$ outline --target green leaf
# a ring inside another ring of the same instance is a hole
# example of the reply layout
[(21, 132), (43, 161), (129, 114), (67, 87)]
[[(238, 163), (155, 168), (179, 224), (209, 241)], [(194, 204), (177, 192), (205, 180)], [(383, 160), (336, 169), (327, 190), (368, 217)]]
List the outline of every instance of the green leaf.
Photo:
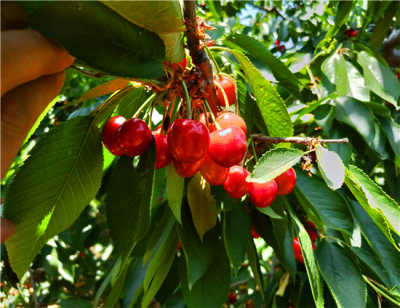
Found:
[(318, 144), (315, 148), (318, 165), (319, 170), (323, 178), (326, 183), (331, 189), (335, 190), (341, 187), (344, 181), (345, 173), (345, 168), (342, 161), (340, 157), (337, 153), (330, 151)]
[(400, 87), (399, 82), (394, 74), (388, 67), (381, 63), (374, 57), (370, 55), (364, 51), (362, 51), (357, 54), (357, 60), (363, 69), (365, 81), (368, 88), (383, 99), (391, 103), (398, 108), (398, 102), (400, 95)]
[(304, 259), (304, 263), (306, 270), (312, 293), (313, 298), (317, 308), (324, 307), (323, 286), (321, 282), (319, 273), (313, 251), (312, 247), (312, 243), (310, 238), (306, 230), (296, 215), (295, 215), (290, 207), (287, 207), (291, 217), (294, 221), (298, 227), (298, 231), (297, 235), (299, 239), (302, 254)]
[(337, 192), (333, 191), (326, 186), (325, 182), (316, 176), (310, 177), (298, 169), (296, 169), (297, 182), (297, 186), (295, 189), (296, 196), (299, 196), (299, 199), (303, 200), (302, 205), (303, 207), (310, 208), (314, 211), (319, 219), (323, 222), (323, 226), (336, 230), (343, 231), (350, 235), (352, 234), (353, 226), (352, 220), (345, 201)]
[[(382, 17), (376, 24), (369, 41), (369, 45), (373, 48), (377, 50), (382, 46), (382, 43), (387, 36), (389, 30), (392, 24), (394, 16), (395, 16), (398, 11), (399, 7), (398, 2), (394, 1), (390, 3), (390, 5), (384, 10), (384, 14)], [(376, 10), (375, 13), (376, 15)]]
[(162, 40), (155, 34), (130, 22), (99, 2), (76, 1), (32, 2), (24, 2), (29, 25), (40, 32), (45, 36), (60, 43), (74, 56), (90, 67), (112, 75), (147, 79), (160, 77), (163, 73), (162, 64), (165, 54), (165, 48)]
[(145, 102), (149, 95), (147, 95), (145, 87), (132, 87), (120, 100), (113, 113), (113, 115), (118, 115), (123, 116), (128, 119), (131, 118), (141, 105)]
[(400, 235), (400, 208), (399, 204), (382, 190), (383, 189), (373, 181), (361, 170), (355, 166), (350, 165), (346, 172), (345, 182), (347, 186), (364, 209), (379, 228), (392, 243), (394, 245), (399, 249), (395, 242), (391, 233), (393, 231)]
[(253, 239), (250, 238), (248, 241), (247, 254), (252, 272), (257, 286), (258, 286), (259, 290), (261, 296), (264, 297), (264, 284), (262, 276), (262, 274), (258, 257), (256, 248)]
[(400, 159), (400, 125), (391, 118), (379, 118), (380, 124), (383, 129), (395, 155)]
[(263, 154), (263, 155), (258, 161), (252, 173), (245, 179), (249, 182), (264, 183), (273, 179), (285, 172), (298, 162), (304, 154), (304, 152), (297, 149), (275, 148)]
[(181, 266), (181, 282), (182, 290), (186, 305), (190, 308), (217, 307), (221, 307), (225, 301), (226, 301), (230, 286), (230, 278), (231, 278), (229, 262), (225, 252), (223, 244), (221, 240), (215, 239), (212, 246), (209, 248), (213, 250), (213, 258), (210, 266), (206, 273), (195, 283), (191, 289), (186, 280), (186, 276), (184, 272), (184, 266)]
[(264, 78), (262, 74), (258, 71), (246, 56), (241, 52), (237, 50), (229, 50), (237, 59), (246, 76), (251, 89), (254, 94), (256, 101), (268, 130), (270, 136), (277, 137), (286, 137), (293, 136), (293, 126), (286, 106), (284, 102), (277, 91), (268, 80)]
[(324, 240), (319, 246), (317, 252), (317, 258), (319, 267), (322, 275), (338, 307), (342, 308), (365, 307), (367, 298), (367, 289), (365, 283), (362, 278), (359, 269), (354, 264), (349, 256), (348, 257), (343, 248), (333, 243), (329, 243)]
[(166, 50), (166, 60), (174, 63), (180, 61), (184, 56), (182, 37), (181, 32), (185, 31), (181, 6), (179, 0), (161, 1), (108, 1), (101, 0), (101, 2), (129, 21), (145, 29), (155, 33), (163, 40)]
[(67, 299), (63, 299), (59, 302), (60, 308), (91, 308), (93, 307), (92, 303), (88, 300), (84, 299), (73, 298), (69, 298)]
[(151, 261), (148, 268), (144, 281), (144, 293), (142, 301), (142, 307), (148, 307), (151, 302), (161, 286), (167, 276), (175, 258), (176, 254), (177, 236), (174, 228), (170, 231), (168, 236), (162, 244)]
[(176, 172), (174, 167), (171, 164), (166, 167), (167, 173), (167, 193), (168, 205), (178, 222), (182, 225), (181, 212), (182, 204), (184, 189), (184, 178), (180, 177)]
[(223, 230), (223, 234), (224, 242), (227, 254), (232, 265), (235, 275), (240, 268), (244, 258), (248, 244), (248, 240), (250, 236), (251, 225), (250, 218), (245, 207), (238, 199), (232, 199), (231, 210), (224, 211)]
[(385, 148), (385, 138), (375, 118), (370, 110), (362, 103), (347, 97), (341, 97), (336, 100), (336, 120), (343, 122), (352, 127), (365, 139), (366, 144), (370, 146), (381, 158), (386, 158), (388, 155)]
[(261, 208), (257, 207), (256, 209), (260, 212), (263, 213), (263, 214), (275, 219), (283, 219), (283, 216), (282, 216), (275, 212), (271, 206), (265, 208)]
[(200, 173), (196, 173), (196, 175), (191, 178), (188, 184), (187, 191), (187, 198), (189, 206), (191, 211), (192, 217), (193, 222), (197, 232), (201, 240), (203, 240), (204, 234), (215, 226), (217, 221), (216, 210), (216, 201), (211, 192), (210, 184), (201, 177)]
[(279, 59), (275, 57), (263, 43), (245, 34), (236, 33), (230, 35), (225, 42), (228, 43), (232, 42), (236, 46), (237, 46), (243, 51), (269, 67), (272, 71), (277, 80), (285, 87), (290, 91), (296, 93), (294, 94), (299, 95), (299, 91), (297, 78)]
[(364, 79), (360, 73), (351, 62), (345, 60), (344, 56), (339, 54), (335, 52), (332, 56), (329, 57), (322, 63), (321, 68), (322, 71), (333, 85), (335, 85), (338, 96), (349, 96), (354, 98), (358, 100), (368, 102), (370, 99), (369, 91), (365, 84)]
[(141, 156), (137, 168), (134, 167), (132, 158), (125, 156), (120, 157), (118, 162), (112, 172), (105, 202), (106, 206), (107, 221), (110, 228), (110, 233), (116, 247), (122, 255), (128, 255), (141, 238), (142, 239), (146, 234), (150, 223), (150, 208), (154, 182), (155, 148), (154, 141), (147, 151)]
[(102, 148), (100, 138), (100, 134), (95, 125), (95, 117), (78, 117), (60, 125), (41, 138), (37, 145), (31, 150), (30, 156), (21, 168), (5, 194), (4, 216), (16, 224), (16, 232), (6, 243), (8, 254), (12, 268), (17, 274), (20, 279), (36, 255), (47, 241), (53, 236), (66, 229), (78, 218), (81, 212), (95, 195), (100, 187), (102, 172)]

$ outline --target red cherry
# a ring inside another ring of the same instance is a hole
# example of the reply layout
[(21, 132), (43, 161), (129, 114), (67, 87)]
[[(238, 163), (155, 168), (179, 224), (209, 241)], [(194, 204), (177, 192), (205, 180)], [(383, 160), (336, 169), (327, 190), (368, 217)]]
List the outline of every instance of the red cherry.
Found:
[(279, 47), (278, 45), (278, 49), (282, 52), (285, 51), (285, 46), (284, 45), (280, 45)]
[[(300, 243), (298, 237), (295, 237), (293, 240), (293, 251), (295, 259), (302, 263), (304, 263), (304, 259), (301, 250)], [(315, 250), (316, 248), (313, 242), (312, 244), (312, 249)]]
[(280, 46), (280, 40), (276, 39), (278, 40), (274, 40), (276, 41), (274, 43), (276, 47)]
[(141, 155), (146, 151), (152, 140), (152, 134), (149, 128), (146, 123), (142, 120), (137, 118), (133, 118), (128, 120), (121, 126), (118, 137), (118, 143), (119, 145), (126, 155), (131, 156)]
[(276, 181), (272, 180), (264, 183), (260, 183), (250, 182), (249, 185), (249, 196), (252, 203), (257, 207), (264, 208), (269, 206), (274, 200), (276, 196), (277, 192), (277, 186)]
[(114, 116), (107, 121), (103, 128), (102, 133), (102, 140), (105, 147), (113, 154), (117, 156), (122, 156), (123, 152), (119, 145), (117, 141), (118, 134), (122, 124), (127, 120), (124, 117), (120, 116)]
[(277, 194), (280, 195), (286, 195), (290, 193), (292, 191), (296, 184), (296, 174), (294, 169), (292, 168), (291, 168), (279, 176), (275, 178), (275, 180), (278, 186), (278, 190)]
[(247, 170), (240, 166), (233, 166), (228, 169), (230, 170), (229, 171), (227, 177), (224, 183), (224, 188), (227, 193), (234, 199), (238, 199), (247, 194), (249, 187), (249, 183), (246, 182), (246, 179), (249, 174)]
[(169, 151), (173, 158), (177, 161), (187, 163), (193, 163), (198, 161), (204, 157), (207, 153), (210, 141), (210, 137), (206, 126), (200, 122), (188, 119), (178, 119), (173, 122), (168, 131), (167, 136), (167, 140)]
[(229, 298), (229, 302), (232, 304), (236, 303), (237, 299), (237, 294), (231, 291), (229, 291), (228, 298)]
[(224, 129), (215, 131), (210, 134), (210, 138), (209, 153), (210, 157), (218, 164), (225, 167), (230, 167), (240, 163), (244, 157), (246, 153), (247, 147), (246, 136), (240, 128), (236, 127), (231, 127)]
[[(229, 106), (233, 104), (236, 100), (236, 87), (234, 79), (229, 76), (223, 75), (217, 75), (219, 76), (214, 76), (214, 81), (218, 83), (224, 90), (227, 97)], [(224, 96), (221, 90), (218, 86), (216, 86), (216, 90), (218, 99), (218, 102), (220, 106), (225, 106), (225, 101)]]
[(252, 237), (256, 239), (260, 237), (260, 236), (255, 229), (254, 226), (251, 226), (251, 231)]
[(356, 37), (358, 35), (358, 31), (354, 29), (346, 29), (344, 33), (346, 33), (344, 34), (350, 38)]
[[(231, 112), (222, 112), (216, 119), (216, 121), (219, 125), (221, 129), (224, 129), (230, 127), (238, 127), (242, 129), (245, 135), (247, 131), (246, 122), (239, 116)], [(210, 132), (216, 130), (215, 123), (211, 124), (209, 128)]]
[(316, 227), (314, 223), (310, 221), (307, 221), (305, 226), (306, 230), (309, 235), (312, 242), (314, 242), (318, 236), (316, 232)]
[(159, 134), (160, 133), (153, 132), (153, 136), (155, 140), (156, 148), (156, 162), (155, 166), (157, 170), (164, 167), (169, 164), (170, 160), (170, 158), (167, 141), (167, 136)]
[(214, 162), (209, 156), (210, 155), (206, 155), (205, 159), (200, 169), (200, 172), (207, 182), (215, 186), (224, 184), (226, 178), (228, 173), (229, 169), (221, 166)]
[(195, 175), (197, 171), (199, 171), (201, 166), (204, 161), (204, 157), (197, 162), (189, 163), (173, 160), (173, 164), (174, 164), (177, 174), (181, 176), (182, 177), (187, 178), (191, 177)]
[(179, 240), (177, 243), (177, 251), (180, 252), (182, 247), (181, 244), (181, 243)]

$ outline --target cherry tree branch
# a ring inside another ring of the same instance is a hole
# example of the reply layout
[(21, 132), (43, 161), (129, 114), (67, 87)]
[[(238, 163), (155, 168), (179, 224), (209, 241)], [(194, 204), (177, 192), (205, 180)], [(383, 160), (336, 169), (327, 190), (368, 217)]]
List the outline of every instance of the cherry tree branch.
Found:
[(349, 143), (349, 139), (348, 138), (336, 139), (322, 139), (310, 137), (287, 137), (283, 138), (275, 137), (270, 137), (259, 134), (255, 134), (251, 135), (251, 139), (252, 138), (259, 141), (276, 144), (279, 143), (288, 143), (301, 144), (310, 146), (315, 144), (318, 143), (322, 143), (326, 144), (331, 143)]
[(187, 44), (192, 58), (193, 62), (202, 74), (205, 82), (204, 89), (206, 98), (214, 114), (217, 110), (217, 97), (213, 79), (213, 72), (211, 63), (202, 45), (201, 46), (200, 36), (198, 32), (198, 28), (195, 7), (197, 1), (189, 0), (184, 0), (184, 15), (186, 27)]

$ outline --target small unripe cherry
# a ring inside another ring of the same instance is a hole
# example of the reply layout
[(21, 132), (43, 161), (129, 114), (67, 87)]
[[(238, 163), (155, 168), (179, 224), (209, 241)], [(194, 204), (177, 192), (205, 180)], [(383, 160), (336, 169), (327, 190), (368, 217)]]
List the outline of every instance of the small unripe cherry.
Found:
[(181, 176), (181, 177), (188, 178), (193, 176), (199, 171), (202, 164), (204, 160), (204, 158), (203, 158), (196, 162), (188, 163), (187, 163), (180, 161), (173, 160), (173, 163), (177, 174)]
[(250, 183), (246, 182), (246, 179), (249, 174), (249, 173), (246, 169), (242, 167), (237, 165), (238, 166), (233, 166), (229, 168), (228, 174), (224, 183), (224, 189), (232, 198), (237, 199), (241, 198), (243, 196), (248, 193), (249, 185), (249, 184)]
[(149, 128), (146, 123), (142, 120), (137, 118), (132, 118), (123, 123), (120, 129), (118, 136), (118, 143), (120, 147), (126, 155), (131, 156), (141, 155), (146, 151), (150, 144), (152, 140), (152, 134)]
[(290, 167), (290, 169), (274, 179), (277, 185), (278, 185), (278, 189), (277, 194), (280, 195), (286, 195), (290, 193), (292, 191), (296, 184), (296, 173), (294, 169)]
[[(217, 75), (219, 76), (214, 76), (214, 81), (216, 82), (223, 88), (227, 98), (229, 106), (235, 103), (236, 99), (236, 87), (234, 79), (229, 76), (225, 75)], [(221, 90), (217, 85), (216, 87), (216, 92), (218, 100), (218, 104), (223, 107), (226, 105), (225, 102), (224, 96)]]
[(169, 164), (170, 160), (170, 158), (167, 141), (167, 137), (168, 136), (159, 134), (160, 133), (153, 132), (153, 136), (155, 140), (156, 148), (156, 161), (155, 165), (156, 169), (159, 169), (164, 167)]
[(107, 121), (103, 128), (102, 133), (102, 140), (105, 147), (113, 154), (117, 156), (121, 156), (123, 154), (123, 150), (120, 147), (117, 140), (119, 131), (122, 125), (126, 120), (124, 117), (120, 116), (114, 116)]
[(188, 119), (178, 119), (173, 122), (168, 131), (167, 136), (167, 140), (169, 151), (175, 161), (178, 161), (186, 163), (193, 163), (198, 161), (204, 157), (207, 153), (210, 141), (210, 137), (206, 126), (200, 122)]
[(257, 207), (264, 208), (269, 206), (274, 200), (276, 196), (277, 190), (277, 186), (276, 181), (272, 180), (264, 183), (260, 183), (250, 182), (249, 185), (249, 196), (252, 203)]
[[(247, 127), (245, 121), (239, 116), (231, 112), (224, 112), (217, 116), (216, 121), (220, 127), (220, 129), (224, 129), (230, 127), (237, 127), (241, 128), (245, 135), (247, 131)], [(210, 132), (216, 130), (215, 123), (211, 124), (209, 128)]]
[(229, 170), (228, 168), (220, 166), (211, 159), (208, 154), (207, 154), (203, 163), (201, 166), (200, 171), (201, 175), (205, 178), (206, 181), (212, 185), (216, 185), (215, 186), (224, 184), (226, 178)]
[(247, 143), (246, 136), (240, 128), (236, 127), (230, 127), (225, 129), (215, 131), (210, 134), (210, 141), (209, 148), (208, 152), (211, 158), (218, 164), (224, 167), (230, 167), (234, 165), (239, 164), (243, 159), (246, 153), (247, 149)]

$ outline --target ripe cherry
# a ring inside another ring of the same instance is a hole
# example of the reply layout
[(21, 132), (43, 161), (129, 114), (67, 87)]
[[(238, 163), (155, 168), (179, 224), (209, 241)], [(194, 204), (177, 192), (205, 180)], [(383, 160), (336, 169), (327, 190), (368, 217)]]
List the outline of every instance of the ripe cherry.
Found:
[(118, 134), (122, 124), (127, 120), (124, 117), (120, 116), (114, 116), (107, 121), (103, 128), (102, 133), (102, 140), (105, 147), (113, 154), (117, 156), (122, 156), (123, 152), (119, 145), (117, 141)]
[(252, 224), (251, 229), (252, 238), (256, 239), (260, 237), (260, 236), (255, 229), (253, 225)]
[(281, 43), (280, 40), (276, 39), (278, 40), (275, 40), (274, 44), (276, 47), (280, 46)]
[[(293, 251), (295, 259), (302, 263), (304, 263), (304, 259), (301, 250), (300, 243), (298, 237), (295, 237), (293, 240)], [(315, 246), (313, 242), (312, 244), (312, 248), (314, 251), (316, 247)]]
[(276, 181), (272, 180), (264, 183), (260, 183), (250, 182), (249, 185), (249, 196), (252, 203), (257, 207), (264, 208), (269, 206), (274, 200), (276, 196), (277, 192), (277, 186)]
[(131, 156), (141, 155), (146, 151), (152, 140), (152, 134), (149, 128), (146, 123), (142, 120), (137, 118), (132, 118), (123, 123), (120, 129), (118, 136), (118, 143), (120, 147), (126, 155)]
[(233, 198), (236, 199), (240, 198), (246, 194), (247, 194), (249, 187), (249, 183), (246, 182), (246, 179), (249, 174), (247, 170), (240, 166), (233, 166), (228, 169), (230, 170), (229, 171), (227, 177), (224, 183), (224, 188), (227, 193)]
[[(214, 76), (214, 81), (216, 82), (222, 87), (226, 94), (229, 106), (233, 104), (236, 100), (236, 87), (234, 79), (229, 76), (225, 75), (217, 75), (219, 76)], [(217, 85), (216, 87), (216, 91), (218, 99), (218, 102), (220, 106), (225, 106), (225, 101), (224, 96), (221, 90)]]
[(159, 169), (164, 167), (169, 164), (170, 160), (170, 158), (167, 141), (167, 136), (159, 134), (160, 133), (153, 132), (153, 136), (155, 140), (156, 148), (156, 161), (155, 165), (156, 169)]
[(290, 193), (292, 191), (296, 184), (296, 174), (295, 169), (291, 168), (279, 176), (275, 178), (275, 180), (278, 186), (278, 190), (277, 194), (280, 195), (286, 195)]
[(314, 242), (318, 236), (316, 232), (316, 227), (314, 223), (310, 221), (307, 221), (305, 225), (306, 230), (309, 235), (312, 242)]
[[(223, 129), (231, 127), (237, 127), (241, 128), (245, 135), (247, 131), (246, 122), (239, 116), (231, 112), (222, 112), (216, 119), (216, 121), (219, 125), (221, 129)], [(209, 130), (212, 131), (216, 130), (215, 125), (216, 124), (212, 124), (211, 126), (210, 124)]]
[(215, 131), (210, 134), (210, 143), (208, 152), (211, 158), (218, 164), (225, 167), (230, 167), (240, 163), (244, 157), (246, 153), (247, 147), (246, 137), (241, 128), (235, 127), (231, 127), (224, 129)]
[(206, 155), (206, 157), (200, 169), (200, 174), (204, 177), (206, 181), (212, 185), (220, 185), (224, 184), (226, 178), (228, 173), (229, 169), (221, 166), (214, 162), (209, 156), (210, 155)]
[(228, 298), (229, 298), (229, 302), (232, 304), (236, 303), (237, 299), (237, 294), (235, 292), (229, 291)]
[(193, 163), (198, 161), (204, 157), (207, 153), (210, 141), (210, 137), (206, 126), (200, 122), (188, 119), (177, 119), (172, 124), (167, 133), (167, 140), (169, 151), (175, 161), (186, 163)]
[(344, 33), (346, 33), (344, 34), (350, 38), (356, 37), (358, 35), (358, 31), (354, 29), (346, 29)]
[(180, 161), (173, 160), (173, 163), (175, 167), (176, 173), (182, 177), (187, 178), (191, 177), (195, 175), (197, 171), (199, 171), (201, 166), (204, 161), (204, 156), (203, 158), (196, 162), (188, 163)]

